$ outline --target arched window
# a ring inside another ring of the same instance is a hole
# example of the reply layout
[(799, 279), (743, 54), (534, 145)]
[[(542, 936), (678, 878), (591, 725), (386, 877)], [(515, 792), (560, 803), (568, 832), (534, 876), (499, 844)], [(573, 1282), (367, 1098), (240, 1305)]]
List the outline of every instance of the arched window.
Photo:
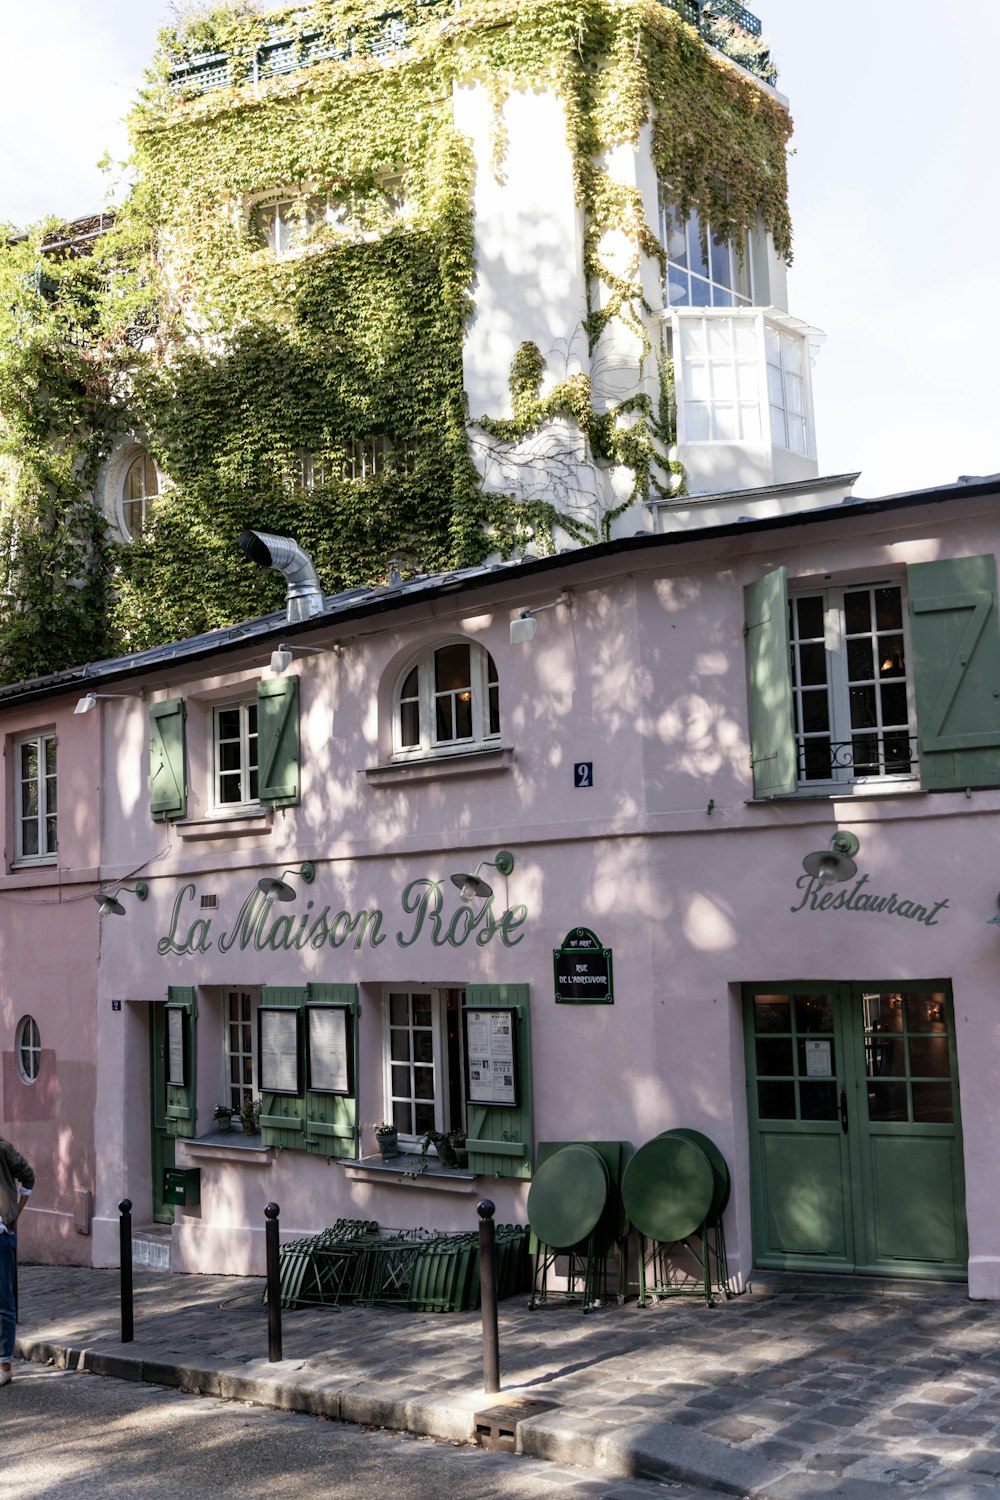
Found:
[(425, 649), (403, 672), (399, 681), (394, 704), (393, 751), (397, 756), (412, 757), (437, 754), (499, 741), (499, 683), (495, 664), (489, 653), (477, 643), (455, 642)]
[(136, 541), (140, 537), (148, 524), (153, 503), (159, 492), (159, 482), (156, 468), (148, 453), (140, 449), (126, 469), (122, 492), (122, 511), (125, 535)]
[(38, 1078), (41, 1054), (40, 1033), (36, 1021), (30, 1016), (26, 1016), (19, 1022), (16, 1033), (16, 1056), (19, 1075), (23, 1082), (32, 1083)]

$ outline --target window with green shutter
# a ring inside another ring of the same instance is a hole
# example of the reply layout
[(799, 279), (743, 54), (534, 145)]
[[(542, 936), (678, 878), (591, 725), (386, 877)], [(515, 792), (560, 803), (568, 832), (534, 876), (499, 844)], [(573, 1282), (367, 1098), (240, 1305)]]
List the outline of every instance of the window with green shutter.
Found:
[(185, 817), (187, 809), (187, 785), (185, 731), (186, 708), (182, 699), (175, 699), (153, 704), (149, 708), (150, 749), (150, 810), (153, 820), (165, 821)]
[(838, 584), (806, 589), (789, 587), (784, 568), (767, 575), (746, 590), (746, 626), (751, 752), (756, 797), (848, 789), (853, 783), (917, 788), (935, 791), (1000, 784), (1000, 631), (997, 624), (995, 559), (990, 555), (910, 565), (905, 580)]
[(921, 785), (928, 791), (1000, 785), (1000, 641), (996, 597), (996, 563), (993, 555), (980, 555), (912, 565), (907, 569), (919, 731)]
[(300, 792), (299, 678), (293, 675), (259, 681), (257, 688), (257, 724), (258, 794), (260, 802), (272, 806), (284, 806), (299, 803)]
[(196, 1133), (197, 1114), (195, 1105), (196, 1093), (197, 1021), (196, 990), (189, 986), (170, 986), (167, 992), (166, 1019), (166, 1127), (169, 1135), (192, 1138)]
[[(298, 1086), (296, 1094), (262, 1089), (260, 1121), (262, 1144), (304, 1151), (327, 1158), (357, 1158), (359, 1134), (357, 1120), (356, 1067), (357, 1037), (357, 990), (355, 985), (314, 983), (304, 986), (262, 988), (261, 1011), (291, 1012), (295, 1017), (298, 1054), (294, 1074)], [(263, 1061), (258, 1057), (258, 1067), (263, 1069)]]
[(464, 1005), (466, 1009), (512, 1006), (516, 1016), (517, 1069), (519, 1101), (515, 1108), (466, 1103), (469, 1169), (484, 1176), (529, 1179), (532, 1175), (533, 1149), (533, 1125), (529, 986), (521, 984), (471, 984), (465, 988)]

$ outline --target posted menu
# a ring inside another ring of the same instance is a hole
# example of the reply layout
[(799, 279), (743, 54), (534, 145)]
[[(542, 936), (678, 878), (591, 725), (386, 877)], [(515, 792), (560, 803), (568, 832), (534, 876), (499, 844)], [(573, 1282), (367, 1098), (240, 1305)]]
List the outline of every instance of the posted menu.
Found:
[(467, 1101), (474, 1104), (515, 1107), (518, 1103), (518, 1085), (516, 1065), (516, 1011), (510, 1008), (469, 1009), (464, 1012), (468, 1079)]

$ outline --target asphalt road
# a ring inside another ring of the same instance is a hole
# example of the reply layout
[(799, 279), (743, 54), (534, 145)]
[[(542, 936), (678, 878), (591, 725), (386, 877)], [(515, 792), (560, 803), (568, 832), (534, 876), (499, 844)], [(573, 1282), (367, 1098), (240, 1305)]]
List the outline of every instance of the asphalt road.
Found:
[(342, 1500), (443, 1500), (624, 1500), (705, 1500), (709, 1492), (680, 1485), (596, 1477), (593, 1473), (511, 1455), (486, 1453), (472, 1446), (410, 1437), (82, 1373), (15, 1363), (15, 1380), (0, 1391), (0, 1480), (4, 1494), (23, 1500), (76, 1496), (168, 1500), (271, 1500), (304, 1500), (330, 1496)]

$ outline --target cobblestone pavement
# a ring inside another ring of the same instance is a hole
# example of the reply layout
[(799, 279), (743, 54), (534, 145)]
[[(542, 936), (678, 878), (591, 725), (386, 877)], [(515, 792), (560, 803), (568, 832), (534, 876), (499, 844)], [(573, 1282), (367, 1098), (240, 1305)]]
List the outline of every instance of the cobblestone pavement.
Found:
[(121, 1344), (118, 1272), (64, 1267), (21, 1267), (19, 1353), (24, 1357), (417, 1433), (459, 1440), (474, 1436), (475, 1414), (502, 1401), (553, 1403), (516, 1426), (520, 1452), (619, 1475), (701, 1483), (762, 1500), (887, 1500), (903, 1494), (961, 1499), (1000, 1494), (1000, 1304), (970, 1302), (962, 1286), (819, 1278), (765, 1278), (744, 1295), (710, 1308), (694, 1298), (674, 1298), (645, 1309), (614, 1305), (583, 1315), (577, 1304), (551, 1302), (531, 1312), (523, 1295), (500, 1304), (501, 1398), (483, 1396), (481, 1329), (477, 1314), (414, 1314), (390, 1308), (312, 1308), (283, 1313), (283, 1361), (269, 1364), (261, 1279), (135, 1272), (135, 1341)]

